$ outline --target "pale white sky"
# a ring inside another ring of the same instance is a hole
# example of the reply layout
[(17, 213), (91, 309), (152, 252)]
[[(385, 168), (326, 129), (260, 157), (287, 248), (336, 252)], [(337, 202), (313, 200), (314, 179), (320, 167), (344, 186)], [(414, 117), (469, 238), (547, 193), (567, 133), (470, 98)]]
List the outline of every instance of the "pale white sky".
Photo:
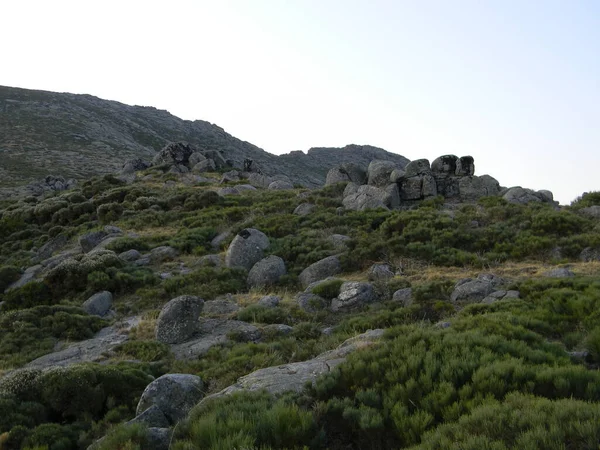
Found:
[(185, 119), (203, 119), (217, 124), (235, 136), (277, 154), (319, 146), (341, 146), (351, 143), (376, 145), (413, 159), (436, 157), (443, 154), (473, 155), (477, 174), (489, 173), (503, 184), (551, 190), (562, 204), (586, 191), (600, 190), (600, 1), (476, 0), (394, 0), (207, 0), (131, 1), (4, 0), (0, 5), (2, 54), (0, 61), (0, 85), (89, 94), (126, 103), (159, 107)]

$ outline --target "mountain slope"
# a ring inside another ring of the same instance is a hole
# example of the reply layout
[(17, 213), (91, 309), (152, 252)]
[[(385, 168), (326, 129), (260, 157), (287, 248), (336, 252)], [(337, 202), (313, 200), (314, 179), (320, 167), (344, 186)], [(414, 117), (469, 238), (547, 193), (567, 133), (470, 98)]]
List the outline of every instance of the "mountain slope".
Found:
[(168, 112), (151, 107), (131, 106), (86, 95), (30, 90), (0, 86), (0, 187), (21, 185), (52, 174), (81, 179), (97, 174), (118, 171), (126, 159), (139, 158), (148, 160), (169, 141), (186, 141), (199, 149), (216, 149), (224, 152), (226, 158), (241, 164), (244, 158), (250, 158), (257, 162), (266, 174), (282, 173), (288, 175), (294, 182), (308, 186), (316, 186), (323, 183), (328, 169), (343, 162), (355, 162), (365, 165), (373, 159), (390, 159), (403, 168), (408, 159), (375, 147), (352, 145), (342, 148), (314, 148), (306, 154), (299, 152), (278, 156), (268, 153), (252, 144), (233, 137), (218, 126), (202, 120), (190, 121), (179, 119)]

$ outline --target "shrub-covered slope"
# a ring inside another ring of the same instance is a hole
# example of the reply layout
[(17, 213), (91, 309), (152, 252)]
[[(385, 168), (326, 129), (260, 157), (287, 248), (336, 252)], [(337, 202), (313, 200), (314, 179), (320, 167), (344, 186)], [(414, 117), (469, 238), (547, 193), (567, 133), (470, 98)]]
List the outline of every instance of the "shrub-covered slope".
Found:
[[(432, 198), (409, 210), (348, 211), (341, 208), (343, 183), (316, 190), (239, 190), (237, 195), (224, 195), (221, 187), (246, 182), (220, 183), (216, 172), (200, 183), (157, 167), (148, 169), (129, 185), (111, 175), (89, 179), (77, 188), (44, 197), (4, 201), (0, 213), (0, 449), (83, 449), (104, 436), (97, 449), (152, 449), (154, 432), (141, 424), (121, 425), (137, 415), (136, 405), (148, 383), (166, 373), (195, 374), (203, 380), (203, 395), (215, 394), (255, 370), (309, 360), (370, 329), (386, 329), (380, 342), (351, 354), (342, 363), (304, 388), (276, 396), (264, 391), (212, 396), (195, 407), (184, 421), (167, 432), (173, 449), (294, 448), (370, 449), (397, 448), (597, 448), (600, 437), (597, 425), (600, 414), (600, 262), (600, 222), (580, 210), (599, 204), (597, 193), (587, 194), (572, 206), (559, 208), (546, 204), (513, 205), (497, 197), (485, 197), (476, 203), (445, 205), (442, 198)], [(185, 294), (204, 299), (200, 331), (193, 339), (209, 336), (212, 340), (195, 353), (157, 339), (155, 332), (161, 310), (172, 299)], [(240, 231), (258, 229), (269, 238), (263, 257), (281, 257), (286, 270), (274, 283), (252, 286), (246, 269), (227, 265), (224, 254)], [(309, 266), (331, 256), (339, 258), (339, 268), (327, 282), (303, 288)], [(112, 295), (108, 313), (94, 316), (88, 298), (106, 290)], [(466, 293), (465, 286), (490, 288), (481, 298)], [(315, 206), (306, 216), (293, 213), (304, 202)]]

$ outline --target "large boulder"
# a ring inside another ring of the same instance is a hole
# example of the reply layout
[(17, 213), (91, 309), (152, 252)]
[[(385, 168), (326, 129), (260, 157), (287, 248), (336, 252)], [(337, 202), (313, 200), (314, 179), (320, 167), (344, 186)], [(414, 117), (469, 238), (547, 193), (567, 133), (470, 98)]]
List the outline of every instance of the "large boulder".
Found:
[(368, 176), (368, 184), (372, 186), (381, 187), (387, 186), (390, 182), (391, 174), (397, 167), (395, 163), (391, 161), (379, 160), (374, 160), (369, 164), (367, 172)]
[(353, 182), (360, 185), (365, 183), (367, 179), (367, 174), (365, 170), (357, 164), (351, 163), (345, 163), (337, 167), (333, 168), (327, 173), (325, 185), (330, 185), (342, 182)]
[(454, 155), (444, 155), (435, 159), (431, 164), (431, 169), (432, 175), (436, 178), (444, 178), (455, 175), (458, 159), (458, 157)]
[(485, 196), (497, 196), (500, 192), (500, 186), (498, 181), (489, 175), (483, 175), (481, 176), (467, 176), (459, 178), (459, 191), (461, 200), (466, 201), (473, 201)]
[(404, 167), (405, 175), (404, 173), (405, 178), (409, 178), (421, 175), (431, 174), (431, 170), (429, 160), (425, 159), (419, 159), (410, 162)]
[(156, 247), (150, 251), (150, 260), (154, 263), (160, 263), (171, 260), (175, 259), (179, 254), (178, 250), (172, 247), (168, 246), (160, 246)]
[(185, 295), (170, 300), (162, 309), (157, 320), (156, 329), (156, 339), (160, 342), (171, 344), (175, 344), (183, 342), (191, 338), (198, 330), (199, 324), (198, 319), (203, 308), (204, 301), (198, 297)]
[(476, 303), (480, 302), (495, 290), (495, 288), (503, 283), (502, 279), (491, 274), (481, 274), (475, 279), (467, 278), (459, 281), (456, 285), (450, 297), (451, 302), (456, 303)]
[(563, 267), (561, 268), (555, 268), (547, 271), (543, 273), (543, 276), (551, 278), (566, 278), (573, 277), (576, 275), (570, 269)]
[(216, 169), (216, 165), (215, 163), (212, 159), (208, 158), (210, 159), (205, 159), (199, 162), (192, 166), (192, 172), (197, 173), (214, 172)]
[(600, 206), (598, 205), (594, 205), (589, 207), (583, 208), (579, 211), (586, 216), (591, 218), (600, 219)]
[(282, 276), (287, 273), (283, 259), (277, 256), (272, 255), (259, 261), (253, 266), (248, 275), (247, 283), (249, 287), (258, 287), (272, 285), (276, 284)]
[(188, 144), (181, 142), (176, 143), (171, 143), (167, 145), (156, 154), (152, 160), (152, 165), (160, 165), (164, 164), (175, 165), (188, 165), (190, 156), (195, 152)]
[(44, 260), (50, 258), (56, 251), (60, 250), (66, 246), (68, 242), (67, 235), (61, 234), (49, 240), (43, 245), (39, 249), (37, 252), (37, 257), (38, 261)]
[(352, 281), (343, 283), (340, 288), (340, 292), (337, 298), (333, 299), (331, 305), (331, 310), (336, 311), (345, 310), (357, 307), (374, 302), (378, 299), (377, 295), (372, 284), (363, 282), (354, 282)]
[(303, 288), (305, 288), (312, 283), (337, 274), (342, 271), (341, 263), (338, 256), (330, 256), (312, 264), (303, 270), (298, 277)]
[(207, 159), (202, 153), (198, 152), (193, 152), (189, 157), (188, 161), (189, 167), (193, 167), (199, 163), (206, 160)]
[(201, 378), (195, 375), (183, 374), (167, 374), (158, 378), (148, 385), (142, 394), (137, 406), (136, 415), (138, 416), (152, 406), (157, 406), (172, 425), (186, 417), (188, 413), (204, 396), (204, 384)]
[(344, 208), (351, 210), (361, 211), (369, 209), (375, 209), (379, 208), (388, 209), (392, 204), (394, 191), (388, 192), (384, 189), (369, 185), (363, 185), (358, 187), (356, 193), (346, 196), (343, 201)]
[(237, 236), (232, 241), (227, 251), (225, 261), (225, 265), (230, 268), (236, 267), (251, 270), (254, 265), (263, 258), (264, 252), (269, 246), (269, 239), (265, 234), (258, 230), (252, 228), (248, 228), (239, 232)]
[(392, 301), (397, 302), (401, 304), (405, 307), (411, 306), (413, 302), (412, 293), (412, 288), (406, 288), (400, 289), (394, 292), (392, 297)]
[(502, 197), (509, 202), (514, 203), (525, 204), (533, 202), (546, 202), (550, 203), (554, 200), (552, 200), (552, 194), (547, 191), (533, 191), (535, 190), (519, 187), (511, 187), (505, 191)]
[(473, 176), (475, 172), (474, 158), (470, 156), (463, 156), (458, 159), (456, 163), (456, 169), (455, 174), (458, 176)]
[(112, 305), (113, 295), (108, 291), (103, 291), (97, 293), (93, 295), (84, 302), (82, 306), (82, 309), (91, 315), (94, 315), (102, 317), (106, 315), (109, 311)]

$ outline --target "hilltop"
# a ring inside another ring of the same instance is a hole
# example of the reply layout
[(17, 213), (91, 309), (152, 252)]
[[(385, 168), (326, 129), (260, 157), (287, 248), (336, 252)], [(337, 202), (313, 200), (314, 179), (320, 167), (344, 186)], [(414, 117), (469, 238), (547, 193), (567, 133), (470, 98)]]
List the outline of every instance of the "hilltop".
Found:
[(305, 153), (298, 151), (279, 156), (268, 153), (252, 144), (233, 137), (217, 125), (201, 120), (190, 121), (179, 119), (168, 112), (151, 107), (132, 106), (91, 96), (23, 89), (0, 86), (0, 188), (20, 186), (53, 175), (83, 180), (91, 176), (119, 171), (126, 160), (139, 158), (148, 161), (169, 142), (185, 141), (197, 149), (218, 151), (236, 167), (240, 168), (245, 158), (253, 159), (267, 175), (284, 174), (295, 183), (309, 187), (321, 186), (329, 169), (342, 163), (349, 162), (365, 165), (374, 159), (392, 160), (402, 167), (409, 161), (402, 156), (369, 145), (350, 145), (343, 148), (314, 148)]

